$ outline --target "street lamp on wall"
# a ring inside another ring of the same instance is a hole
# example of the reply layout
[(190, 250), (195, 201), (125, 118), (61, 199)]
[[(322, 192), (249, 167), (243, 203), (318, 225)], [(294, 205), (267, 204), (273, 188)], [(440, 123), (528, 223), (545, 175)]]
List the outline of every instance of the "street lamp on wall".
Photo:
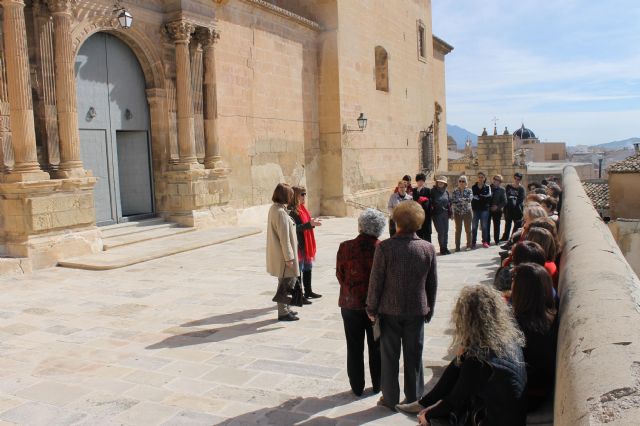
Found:
[(348, 128), (347, 124), (343, 124), (343, 133), (352, 132), (363, 132), (367, 125), (368, 120), (365, 116), (364, 113), (360, 113), (360, 114), (357, 119), (358, 129), (352, 129)]
[(125, 30), (131, 28), (133, 20), (131, 13), (125, 9), (120, 0), (117, 0), (114, 6), (114, 14), (116, 15), (120, 28), (125, 29)]

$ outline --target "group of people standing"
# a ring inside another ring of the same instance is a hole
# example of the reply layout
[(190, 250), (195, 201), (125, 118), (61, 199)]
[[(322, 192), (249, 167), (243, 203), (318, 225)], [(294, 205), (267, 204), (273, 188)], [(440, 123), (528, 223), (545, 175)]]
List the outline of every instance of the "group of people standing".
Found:
[[(373, 393), (383, 392), (378, 405), (417, 415), (421, 425), (465, 424), (500, 425), (525, 425), (527, 412), (535, 409), (553, 392), (558, 321), (558, 294), (557, 283), (560, 246), (557, 235), (561, 190), (558, 184), (549, 183), (543, 195), (538, 187), (526, 196), (519, 174), (514, 175), (515, 183), (502, 190), (500, 176), (494, 177), (492, 185), (487, 184), (484, 174), (479, 174), (477, 183), (469, 190), (466, 177), (461, 177), (450, 199), (445, 178), (438, 178), (433, 189), (425, 186), (426, 176), (418, 174), (415, 189), (403, 178), (389, 202), (391, 217), (389, 223), (391, 238), (380, 241), (387, 220), (379, 210), (367, 209), (358, 218), (358, 237), (341, 243), (336, 257), (336, 276), (340, 285), (339, 301), (347, 345), (347, 372), (352, 392), (360, 397), (365, 389), (364, 345), (367, 341), (370, 373)], [(467, 223), (467, 246), (473, 249), (475, 241), (469, 236), (469, 222), (482, 227), (482, 242), (489, 246), (488, 218), (498, 218), (498, 210), (512, 221), (502, 236), (494, 227), (494, 242), (508, 238), (501, 267), (494, 286), (480, 284), (463, 287), (452, 314), (454, 358), (435, 385), (425, 393), (422, 357), (424, 342), (424, 324), (430, 322), (434, 314), (438, 286), (436, 252), (430, 241), (432, 222), (438, 233), (441, 254), (447, 254), (446, 243), (440, 236), (450, 218), (456, 219), (457, 228)], [(287, 296), (311, 266), (315, 252), (313, 228), (322, 224), (305, 212), (304, 202), (297, 204), (297, 215), (286, 210), (286, 204), (296, 208), (296, 193), (280, 183), (274, 193), (267, 240), (267, 268), (278, 280), (277, 300), (279, 319), (288, 320), (293, 315), (285, 299), (278, 298), (279, 292)], [(402, 352), (404, 368), (404, 399), (400, 400), (399, 359)], [(310, 278), (308, 292), (305, 284), (305, 295), (312, 295)]]
[[(412, 200), (417, 202), (422, 206), (425, 213), (425, 221), (417, 234), (420, 238), (431, 242), (432, 224), (437, 232), (440, 255), (451, 254), (448, 245), (449, 219), (453, 219), (455, 224), (455, 252), (462, 251), (461, 240), (463, 226), (466, 234), (466, 250), (477, 248), (478, 229), (480, 229), (482, 247), (488, 248), (491, 244), (491, 224), (493, 224), (493, 240), (496, 245), (508, 239), (512, 230), (521, 227), (525, 194), (524, 188), (521, 184), (522, 176), (519, 172), (514, 175), (514, 182), (502, 188), (503, 177), (499, 175), (493, 176), (491, 183), (487, 183), (487, 177), (484, 172), (479, 172), (475, 183), (469, 188), (468, 176), (462, 174), (458, 179), (457, 186), (449, 193), (447, 176), (438, 176), (432, 188), (425, 186), (426, 176), (422, 173), (416, 175), (416, 187), (412, 187), (410, 175), (406, 175), (398, 183), (388, 202), (388, 208), (390, 215), (395, 207), (403, 201)], [(389, 232), (392, 237), (396, 233), (394, 221), (389, 219)], [(501, 222), (503, 215), (505, 220), (505, 232), (501, 235)]]
[(279, 183), (276, 187), (272, 196), (273, 204), (269, 210), (267, 228), (267, 243), (266, 258), (267, 272), (278, 279), (278, 286), (273, 301), (278, 303), (278, 321), (295, 321), (299, 319), (296, 312), (290, 308), (295, 290), (303, 291), (300, 287), (304, 287), (304, 293), (301, 299), (301, 304), (311, 304), (310, 299), (323, 297), (312, 290), (312, 269), (316, 253), (316, 246), (314, 228), (323, 225), (319, 219), (312, 218), (305, 205), (307, 194), (306, 189), (301, 186), (291, 186), (285, 183)]

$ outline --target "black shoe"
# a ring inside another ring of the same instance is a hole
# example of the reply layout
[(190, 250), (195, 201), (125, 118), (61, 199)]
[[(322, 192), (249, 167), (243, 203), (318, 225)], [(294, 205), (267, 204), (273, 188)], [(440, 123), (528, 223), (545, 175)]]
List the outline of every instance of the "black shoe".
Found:
[(505, 250), (510, 250), (512, 245), (510, 243), (506, 243), (508, 244), (505, 244), (499, 247), (502, 249)]
[(322, 295), (315, 293), (312, 291), (304, 295), (305, 298), (310, 299), (321, 298), (322, 296)]
[(290, 313), (293, 315), (297, 316), (298, 314), (298, 312), (296, 311), (291, 310)]
[(295, 321), (299, 320), (299, 318), (291, 313), (288, 313), (288, 314), (281, 316), (278, 317), (278, 320), (281, 321)]
[(372, 389), (373, 394), (376, 394), (380, 392), (380, 385), (374, 385)]
[(506, 235), (502, 235), (504, 236), (501, 236), (499, 241), (508, 241), (509, 239)]
[(448, 255), (451, 254), (450, 250), (449, 249), (445, 249), (445, 253)]
[(461, 251), (460, 247), (457, 247), (455, 250), (455, 252), (460, 252)]
[(306, 298), (307, 297), (303, 297), (302, 301), (303, 305), (310, 305), (313, 303)]

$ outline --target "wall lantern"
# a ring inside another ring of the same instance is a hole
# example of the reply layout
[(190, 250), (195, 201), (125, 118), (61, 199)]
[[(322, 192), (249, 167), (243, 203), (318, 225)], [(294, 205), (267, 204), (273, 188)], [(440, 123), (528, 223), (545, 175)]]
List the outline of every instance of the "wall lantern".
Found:
[(131, 13), (129, 12), (122, 6), (121, 1), (117, 1), (114, 7), (114, 13), (117, 17), (118, 23), (121, 28), (125, 30), (131, 28), (133, 19)]
[(368, 120), (364, 115), (364, 113), (360, 113), (360, 114), (357, 119), (358, 129), (352, 129), (348, 128), (347, 124), (343, 124), (343, 133), (352, 132), (363, 132), (367, 125)]

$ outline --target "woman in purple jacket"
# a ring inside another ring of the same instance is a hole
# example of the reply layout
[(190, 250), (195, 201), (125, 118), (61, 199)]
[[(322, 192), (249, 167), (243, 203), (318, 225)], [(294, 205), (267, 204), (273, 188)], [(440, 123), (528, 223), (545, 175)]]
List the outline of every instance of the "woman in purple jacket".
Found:
[(393, 220), (396, 224), (397, 232), (393, 237), (381, 242), (376, 250), (370, 277), (366, 311), (372, 321), (380, 320), (381, 338), (381, 386), (382, 396), (377, 404), (386, 406), (393, 410), (399, 399), (399, 386), (398, 381), (400, 352), (402, 347), (404, 366), (404, 386), (405, 402), (414, 402), (420, 397), (424, 386), (422, 355), (424, 336), (424, 323), (430, 321), (434, 311), (437, 290), (436, 255), (433, 245), (417, 236), (416, 231), (421, 228), (425, 216), (423, 208), (416, 201), (406, 201), (399, 204), (393, 211)]

